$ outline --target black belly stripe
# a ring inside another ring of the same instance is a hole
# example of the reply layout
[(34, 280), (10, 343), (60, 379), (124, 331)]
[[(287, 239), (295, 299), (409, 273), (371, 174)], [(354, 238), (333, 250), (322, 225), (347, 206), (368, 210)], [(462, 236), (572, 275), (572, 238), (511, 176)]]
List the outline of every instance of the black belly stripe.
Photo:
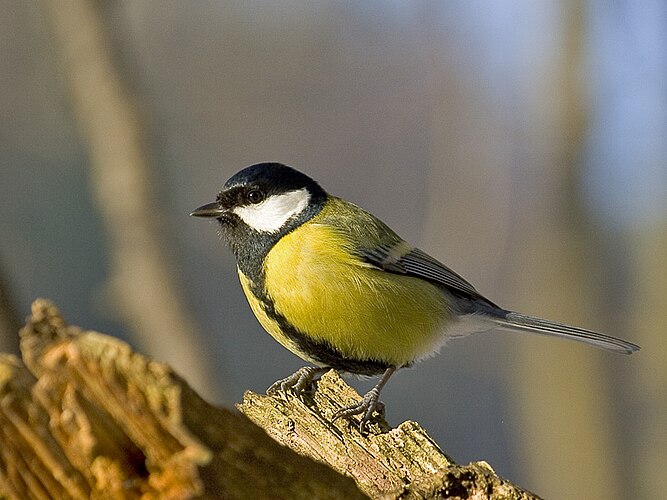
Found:
[(283, 315), (276, 311), (274, 302), (263, 290), (259, 290), (255, 283), (251, 282), (251, 292), (258, 298), (263, 309), (267, 316), (276, 322), (283, 334), (295, 343), (299, 350), (314, 360), (327, 366), (341, 371), (355, 374), (372, 376), (383, 373), (390, 365), (386, 362), (370, 359), (353, 359), (343, 356), (337, 349), (327, 342), (318, 341), (313, 339), (293, 326)]

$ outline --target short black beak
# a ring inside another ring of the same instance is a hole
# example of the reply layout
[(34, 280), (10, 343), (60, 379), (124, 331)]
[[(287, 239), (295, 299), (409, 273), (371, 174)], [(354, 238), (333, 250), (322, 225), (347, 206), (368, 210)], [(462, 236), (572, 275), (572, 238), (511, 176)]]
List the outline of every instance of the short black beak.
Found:
[(221, 208), (218, 202), (213, 202), (202, 206), (196, 209), (188, 215), (192, 216), (210, 218), (216, 218), (221, 216), (224, 214), (225, 210)]

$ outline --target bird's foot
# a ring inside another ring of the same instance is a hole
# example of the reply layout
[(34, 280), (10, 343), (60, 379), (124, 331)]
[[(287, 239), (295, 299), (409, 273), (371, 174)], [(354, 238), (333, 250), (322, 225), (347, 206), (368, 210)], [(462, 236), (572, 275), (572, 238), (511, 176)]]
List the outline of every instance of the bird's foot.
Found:
[(303, 392), (311, 389), (315, 378), (328, 370), (329, 368), (307, 366), (301, 368), (291, 375), (283, 379), (277, 381), (269, 387), (266, 391), (268, 395), (274, 395), (280, 392), (291, 392), (298, 396), (302, 394)]
[(379, 400), (380, 390), (376, 387), (367, 392), (359, 402), (346, 406), (335, 412), (332, 418), (332, 422), (340, 418), (347, 418), (356, 415), (362, 415), (359, 425), (359, 429), (362, 434), (366, 433), (367, 424), (374, 418), (373, 413), (376, 412), (382, 417), (384, 417), (385, 408), (384, 404)]

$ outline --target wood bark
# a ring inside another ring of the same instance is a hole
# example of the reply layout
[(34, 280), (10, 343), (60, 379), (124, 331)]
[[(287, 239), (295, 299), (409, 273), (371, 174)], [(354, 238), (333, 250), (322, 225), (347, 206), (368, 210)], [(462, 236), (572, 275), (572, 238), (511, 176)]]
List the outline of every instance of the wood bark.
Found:
[(25, 327), (20, 331), (22, 360), (12, 355), (0, 355), (0, 496), (11, 498), (333, 498), (484, 498), (529, 499), (537, 497), (497, 476), (489, 465), (481, 461), (464, 466), (453, 463), (418, 424), (407, 421), (392, 430), (382, 419), (372, 425), (368, 435), (360, 434), (355, 421), (330, 422), (331, 413), (359, 396), (332, 371), (323, 377), (312, 394), (302, 398), (286, 395), (278, 397), (247, 393), (238, 408), (246, 415), (208, 404), (165, 364), (150, 360), (113, 337), (67, 325), (54, 304), (38, 298)]

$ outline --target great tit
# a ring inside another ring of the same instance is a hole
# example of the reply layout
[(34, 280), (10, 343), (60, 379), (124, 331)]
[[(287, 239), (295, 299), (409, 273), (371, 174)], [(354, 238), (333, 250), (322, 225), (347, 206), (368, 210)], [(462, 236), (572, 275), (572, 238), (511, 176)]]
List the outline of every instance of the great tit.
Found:
[(394, 372), (432, 355), (449, 339), (496, 328), (567, 338), (619, 353), (629, 354), (640, 349), (635, 344), (596, 332), (506, 310), (484, 297), (465, 279), (423, 251), (407, 243), (378, 218), (352, 203), (328, 194), (315, 180), (291, 167), (277, 163), (260, 163), (245, 168), (227, 180), (215, 201), (197, 208), (189, 215), (217, 219), (222, 238), (231, 248), (236, 258), (241, 285), (253, 312), (266, 331), (291, 352), (312, 364), (273, 384), (267, 392), (290, 391), (300, 395), (327, 369), (367, 376), (382, 375), (378, 383), (357, 403), (336, 412), (332, 419), (361, 415), (360, 428), (363, 433), (375, 410), (384, 408), (379, 401), (380, 391)]

